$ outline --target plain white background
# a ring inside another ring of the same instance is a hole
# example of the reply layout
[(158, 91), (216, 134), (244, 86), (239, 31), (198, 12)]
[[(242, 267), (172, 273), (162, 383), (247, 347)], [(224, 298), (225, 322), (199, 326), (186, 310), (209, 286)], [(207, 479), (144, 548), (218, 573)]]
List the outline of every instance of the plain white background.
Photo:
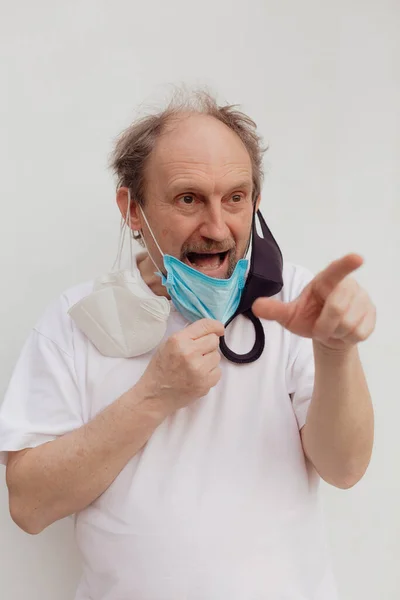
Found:
[[(191, 4), (183, 0), (138, 2), (134, 0), (0, 1), (0, 108), (0, 227), (1, 295), (0, 394), (4, 391), (23, 342), (44, 307), (66, 288), (110, 269), (116, 250), (119, 220), (114, 200), (114, 184), (106, 166), (113, 139), (134, 117), (138, 104), (164, 98), (170, 84), (210, 85), (221, 101), (238, 102), (255, 119), (270, 148), (265, 160), (267, 173), (262, 209), (287, 258), (317, 271), (348, 251), (360, 252), (366, 261), (356, 277), (370, 292), (378, 309), (378, 326), (372, 338), (360, 347), (376, 410), (376, 440), (373, 460), (366, 478), (352, 490), (344, 491), (322, 486), (334, 562), (342, 600), (398, 600), (400, 593), (399, 561), (400, 557), (400, 448), (399, 441), (400, 397), (398, 386), (400, 323), (398, 315), (400, 243), (400, 5), (398, 0), (246, 0), (205, 0)], [(71, 520), (57, 523), (40, 535), (32, 538), (18, 530), (9, 517), (2, 470), (0, 490), (0, 597), (12, 600), (72, 600), (79, 572)]]

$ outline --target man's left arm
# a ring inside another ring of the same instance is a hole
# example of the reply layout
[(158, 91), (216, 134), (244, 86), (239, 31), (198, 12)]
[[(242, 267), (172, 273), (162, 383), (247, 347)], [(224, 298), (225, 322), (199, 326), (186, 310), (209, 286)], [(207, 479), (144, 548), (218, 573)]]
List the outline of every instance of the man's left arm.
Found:
[(329, 483), (340, 488), (349, 488), (359, 481), (364, 474), (371, 458), (374, 433), (374, 419), (372, 403), (358, 351), (358, 343), (367, 339), (375, 328), (376, 310), (367, 293), (349, 275), (363, 264), (363, 259), (357, 255), (352, 254), (332, 263), (309, 283), (297, 299), (287, 304), (266, 298), (258, 299), (253, 306), (253, 311), (258, 317), (275, 320), (294, 334), (313, 339), (315, 370), (314, 389), (305, 424), (301, 431), (301, 436), (304, 452), (322, 478)]
[(374, 417), (372, 403), (356, 344), (345, 351), (331, 350), (314, 341), (315, 381), (311, 404), (308, 410), (306, 425), (300, 430), (304, 452), (322, 478), (327, 482), (337, 487), (345, 489), (353, 486), (362, 478), (369, 464), (372, 452), (374, 433)]

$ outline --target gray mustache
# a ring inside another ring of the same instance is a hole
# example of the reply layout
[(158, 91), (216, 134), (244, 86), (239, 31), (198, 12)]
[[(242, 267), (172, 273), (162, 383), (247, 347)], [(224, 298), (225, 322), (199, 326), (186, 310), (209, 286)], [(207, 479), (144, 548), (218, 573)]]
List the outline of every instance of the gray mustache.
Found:
[(210, 245), (204, 245), (200, 246), (193, 246), (183, 249), (182, 254), (183, 256), (187, 256), (190, 254), (194, 253), (198, 254), (217, 253), (229, 252), (235, 249), (235, 246), (229, 245), (220, 246)]

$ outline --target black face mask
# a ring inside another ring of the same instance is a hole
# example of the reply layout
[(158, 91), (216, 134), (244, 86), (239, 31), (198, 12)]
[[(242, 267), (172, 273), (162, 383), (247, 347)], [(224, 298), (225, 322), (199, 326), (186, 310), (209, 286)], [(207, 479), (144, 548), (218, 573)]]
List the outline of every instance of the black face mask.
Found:
[[(260, 297), (269, 297), (278, 293), (283, 288), (283, 279), (282, 275), (283, 263), (282, 254), (260, 211), (256, 211), (253, 216), (252, 229), (252, 248), (249, 271), (238, 309), (225, 325), (229, 325), (235, 317), (241, 314), (250, 319), (254, 326), (256, 339), (253, 348), (248, 353), (241, 355), (234, 352), (227, 347), (224, 336), (220, 338), (220, 348), (223, 355), (232, 362), (242, 364), (254, 362), (261, 356), (265, 346), (265, 336), (263, 327), (260, 320), (253, 313), (251, 308), (255, 300)], [(256, 227), (256, 213), (259, 220), (263, 236), (259, 237)]]

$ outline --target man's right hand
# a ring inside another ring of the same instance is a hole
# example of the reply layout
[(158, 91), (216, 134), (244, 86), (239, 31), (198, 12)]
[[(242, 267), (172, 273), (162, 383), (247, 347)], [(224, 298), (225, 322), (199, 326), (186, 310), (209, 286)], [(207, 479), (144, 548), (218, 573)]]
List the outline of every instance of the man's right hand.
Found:
[(221, 358), (219, 350), (219, 338), (224, 335), (224, 327), (221, 322), (210, 319), (203, 319), (191, 324), (181, 331), (172, 335), (157, 350), (141, 379), (140, 386), (144, 386), (146, 396), (160, 401), (162, 410), (169, 414), (187, 405), (191, 402), (207, 394), (209, 390), (217, 384), (221, 376), (221, 371), (219, 365)]

